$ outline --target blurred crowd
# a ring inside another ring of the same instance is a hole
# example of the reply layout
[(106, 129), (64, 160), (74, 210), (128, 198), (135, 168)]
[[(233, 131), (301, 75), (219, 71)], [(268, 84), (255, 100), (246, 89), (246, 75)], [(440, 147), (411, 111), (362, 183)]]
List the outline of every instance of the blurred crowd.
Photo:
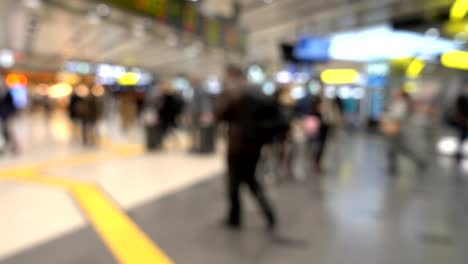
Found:
[[(145, 136), (145, 146), (148, 151), (162, 150), (165, 139), (179, 130), (185, 130), (190, 137), (191, 147), (187, 150), (193, 153), (211, 153), (215, 151), (218, 138), (224, 138), (227, 143), (226, 158), (228, 174), (226, 194), (228, 203), (225, 224), (231, 228), (240, 228), (242, 224), (241, 186), (246, 184), (262, 210), (269, 230), (274, 230), (276, 223), (274, 208), (267, 196), (263, 184), (267, 166), (274, 172), (274, 181), (297, 180), (293, 164), (301, 154), (306, 162), (303, 170), (317, 179), (326, 174), (323, 158), (330, 140), (336, 139), (337, 131), (347, 130), (347, 120), (344, 110), (344, 102), (338, 97), (326, 96), (323, 82), (319, 93), (308, 93), (299, 99), (292, 97), (292, 85), (287, 83), (278, 84), (274, 93), (268, 94), (259, 86), (248, 81), (245, 73), (241, 68), (231, 65), (226, 68), (220, 93), (210, 93), (202, 77), (194, 74), (187, 77), (191, 91), (189, 97), (182, 93), (171, 80), (160, 80), (144, 93), (129, 89), (116, 92), (100, 85), (81, 83), (73, 87), (65, 108), (68, 114), (74, 137), (86, 146), (97, 146), (100, 141), (98, 125), (101, 120), (108, 117), (113, 111), (118, 113), (123, 134), (137, 126), (142, 126)], [(399, 174), (399, 156), (405, 156), (412, 160), (419, 173), (424, 173), (434, 152), (421, 153), (412, 148), (411, 135), (420, 138), (427, 138), (428, 149), (434, 148), (434, 141), (430, 140), (431, 125), (439, 118), (456, 131), (460, 142), (464, 142), (468, 135), (468, 84), (455, 98), (451, 109), (441, 109), (437, 104), (417, 102), (404, 88), (393, 89), (391, 95), (386, 101), (385, 111), (380, 119), (378, 129), (387, 146), (388, 175), (395, 176)], [(2, 77), (0, 81), (0, 149), (4, 152), (18, 153), (18, 146), (11, 123), (18, 111), (13, 98)], [(416, 120), (424, 120), (420, 130), (411, 129)], [(458, 162), (462, 160), (463, 155), (461, 147), (455, 157)], [(50, 103), (45, 103), (46, 113), (51, 111)], [(298, 151), (299, 145), (305, 148), (305, 152)]]

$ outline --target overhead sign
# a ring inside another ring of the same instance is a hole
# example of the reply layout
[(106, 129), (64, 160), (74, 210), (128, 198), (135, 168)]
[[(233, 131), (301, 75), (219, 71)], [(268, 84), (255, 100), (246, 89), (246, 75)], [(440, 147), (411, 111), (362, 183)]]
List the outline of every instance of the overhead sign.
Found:
[(451, 68), (463, 70), (468, 70), (468, 52), (464, 51), (455, 50), (451, 51), (448, 51), (441, 55), (441, 64), (447, 68)]
[[(103, 0), (101, 1), (131, 11), (135, 11), (141, 14), (153, 17), (158, 21), (169, 25), (183, 31), (198, 35), (208, 44), (214, 46), (221, 46), (233, 50), (244, 51), (245, 47), (245, 34), (233, 21), (216, 17), (212, 17), (204, 16), (199, 10), (195, 8), (194, 4), (184, 0)], [(228, 27), (228, 36), (223, 38), (223, 34)]]
[(360, 73), (353, 69), (327, 69), (322, 72), (321, 77), (322, 81), (326, 84), (351, 84), (356, 83), (359, 79), (360, 75), (358, 74)]

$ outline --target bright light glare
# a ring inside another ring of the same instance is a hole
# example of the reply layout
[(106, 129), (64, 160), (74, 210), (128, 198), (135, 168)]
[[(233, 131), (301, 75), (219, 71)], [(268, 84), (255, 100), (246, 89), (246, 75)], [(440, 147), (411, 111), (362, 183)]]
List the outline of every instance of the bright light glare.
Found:
[(12, 51), (11, 50), (3, 49), (4, 50), (0, 50), (0, 67), (9, 68), (13, 66), (15, 62), (14, 55)]
[(275, 93), (276, 89), (276, 88), (273, 82), (265, 82), (262, 87), (262, 90), (265, 95), (273, 95)]
[(329, 98), (331, 99), (336, 97), (336, 87), (334, 86), (328, 85), (330, 86), (326, 86), (324, 92), (325, 90), (325, 97)]
[(283, 84), (290, 83), (292, 80), (292, 76), (290, 72), (286, 71), (281, 71), (277, 73), (276, 77), (276, 81), (279, 83)]
[(324, 70), (321, 75), (321, 78), (324, 83), (329, 84), (351, 84), (356, 83), (359, 79), (359, 72), (353, 69), (327, 69), (329, 70)]
[(451, 51), (445, 52), (441, 57), (441, 64), (446, 67), (448, 68), (452, 68), (464, 70), (468, 70), (468, 52), (464, 51), (453, 50)]
[(438, 143), (437, 144), (437, 149), (439, 152), (440, 153), (444, 155), (455, 155), (458, 151), (460, 146), (458, 141), (457, 138), (453, 137), (445, 137), (441, 139), (440, 139)]
[(462, 20), (466, 15), (468, 11), (468, 0), (455, 0), (455, 1), (452, 6), (450, 12), (450, 19), (454, 21), (455, 20)]
[(331, 43), (329, 52), (332, 59), (342, 60), (359, 61), (361, 62), (392, 59), (404, 57), (413, 57), (419, 55), (435, 55), (457, 47), (454, 41), (438, 38), (429, 38), (423, 34), (406, 31), (395, 31), (390, 25), (381, 25), (362, 30), (342, 33), (337, 34), (331, 37)]
[(338, 91), (338, 97), (345, 100), (350, 98), (351, 96), (351, 92), (352, 94), (351, 88), (348, 86), (345, 86), (341, 87)]
[(209, 76), (206, 81), (206, 88), (209, 93), (214, 94), (219, 94), (221, 91), (221, 84), (219, 80), (216, 76), (212, 75), (213, 76)]
[(255, 84), (259, 84), (264, 82), (266, 78), (265, 74), (263, 70), (260, 66), (256, 65), (253, 65), (248, 68), (247, 75), (249, 81)]
[(295, 86), (291, 89), (290, 93), (291, 97), (296, 100), (298, 100), (306, 96), (306, 92), (303, 86)]
[(57, 84), (56, 84), (49, 87), (48, 92), (49, 96), (56, 99), (58, 98), (62, 98), (71, 95), (71, 94), (73, 90), (71, 85), (65, 82)]

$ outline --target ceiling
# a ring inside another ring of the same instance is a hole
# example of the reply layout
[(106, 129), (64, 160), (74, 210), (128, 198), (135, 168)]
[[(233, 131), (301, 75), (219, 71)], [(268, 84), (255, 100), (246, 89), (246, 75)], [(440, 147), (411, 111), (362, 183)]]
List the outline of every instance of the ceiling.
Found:
[[(432, 8), (448, 7), (452, 0), (312, 0), (273, 0), (267, 5), (264, 0), (240, 0), (241, 11), (240, 22), (248, 33), (248, 48), (246, 58), (215, 48), (208, 48), (198, 39), (191, 37), (180, 37), (172, 29), (160, 24), (155, 24), (152, 20), (112, 8), (109, 16), (101, 20), (97, 19), (90, 10), (96, 10), (97, 1), (69, 0), (46, 0), (40, 8), (26, 8), (25, 3), (36, 2), (33, 0), (0, 0), (0, 48), (11, 48), (26, 55), (27, 60), (19, 61), (20, 65), (32, 68), (52, 69), (61, 67), (64, 60), (73, 59), (141, 66), (158, 73), (169, 74), (197, 71), (201, 74), (215, 74), (221, 71), (225, 62), (257, 61), (276, 66), (280, 65), (277, 44), (282, 41), (290, 41), (302, 34), (319, 34), (388, 21), (395, 17), (413, 14)], [(228, 16), (233, 14), (232, 0), (203, 0), (201, 8), (206, 13)]]

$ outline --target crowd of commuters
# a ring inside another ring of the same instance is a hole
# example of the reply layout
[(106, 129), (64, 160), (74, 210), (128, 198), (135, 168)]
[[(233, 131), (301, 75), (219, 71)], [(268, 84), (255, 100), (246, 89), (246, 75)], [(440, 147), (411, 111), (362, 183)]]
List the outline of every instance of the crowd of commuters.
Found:
[[(324, 158), (329, 141), (334, 137), (334, 131), (339, 130), (344, 124), (343, 104), (339, 98), (326, 96), (323, 86), (320, 93), (308, 95), (299, 100), (291, 98), (291, 86), (287, 84), (280, 84), (273, 95), (264, 94), (260, 86), (248, 82), (242, 69), (232, 65), (227, 67), (224, 76), (222, 92), (216, 96), (207, 92), (202, 78), (196, 75), (189, 76), (189, 81), (192, 92), (191, 100), (187, 100), (175, 87), (173, 82), (166, 80), (159, 81), (144, 97), (137, 98), (132, 91), (124, 91), (116, 94), (117, 104), (116, 110), (119, 114), (123, 132), (138, 124), (139, 113), (144, 124), (146, 136), (146, 145), (149, 150), (161, 149), (167, 136), (182, 128), (188, 129), (192, 145), (190, 149), (192, 153), (214, 152), (216, 139), (225, 130), (216, 128), (227, 127), (226, 133), (227, 149), (226, 153), (227, 173), (226, 186), (227, 208), (225, 223), (229, 228), (237, 229), (242, 226), (242, 203), (240, 197), (241, 190), (244, 185), (249, 189), (262, 211), (269, 230), (274, 230), (277, 222), (274, 208), (267, 195), (262, 177), (258, 170), (266, 149), (268, 154), (274, 157), (278, 175), (276, 180), (295, 179), (293, 164), (298, 155), (295, 133), (298, 129), (305, 139), (301, 142), (307, 148), (305, 160), (313, 177), (325, 175)], [(411, 95), (401, 89), (396, 89), (387, 101), (387, 106), (380, 122), (380, 130), (388, 144), (387, 155), (389, 175), (398, 175), (398, 156), (404, 155), (414, 162), (421, 174), (429, 164), (427, 158), (413, 149), (407, 131), (413, 115), (419, 111)], [(104, 88), (98, 85), (90, 86), (80, 84), (75, 86), (69, 99), (68, 114), (77, 135), (86, 146), (95, 146), (99, 140), (97, 124), (104, 112)], [(1, 150), (17, 152), (17, 145), (11, 125), (11, 120), (17, 111), (12, 96), (5, 85), (4, 80), (0, 79), (0, 104)], [(458, 132), (460, 143), (468, 138), (468, 88), (465, 88), (454, 101), (454, 111), (449, 119)], [(462, 158), (461, 151), (455, 156), (459, 162)]]

